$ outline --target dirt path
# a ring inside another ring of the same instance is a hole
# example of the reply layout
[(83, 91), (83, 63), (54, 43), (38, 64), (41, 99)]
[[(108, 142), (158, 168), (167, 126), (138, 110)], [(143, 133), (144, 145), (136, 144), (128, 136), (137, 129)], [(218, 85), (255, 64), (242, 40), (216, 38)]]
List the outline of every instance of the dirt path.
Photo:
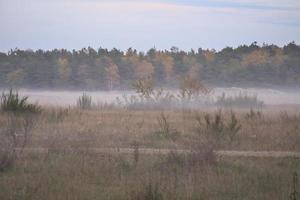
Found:
[[(220, 151), (215, 151), (215, 154), (220, 157), (247, 157), (268, 158), (300, 158), (300, 152), (277, 151), (228, 151), (218, 150)], [(87, 152), (103, 154), (131, 154), (135, 151), (134, 150), (133, 148), (95, 148), (83, 149), (85, 148), (79, 149), (70, 149), (58, 150), (42, 148), (27, 148), (23, 151), (29, 153), (37, 153), (60, 152), (70, 153), (75, 152)], [(172, 152), (182, 154), (190, 154), (191, 152), (190, 150), (174, 149), (164, 149), (144, 148), (139, 148), (138, 150), (140, 154), (157, 155), (166, 155)]]

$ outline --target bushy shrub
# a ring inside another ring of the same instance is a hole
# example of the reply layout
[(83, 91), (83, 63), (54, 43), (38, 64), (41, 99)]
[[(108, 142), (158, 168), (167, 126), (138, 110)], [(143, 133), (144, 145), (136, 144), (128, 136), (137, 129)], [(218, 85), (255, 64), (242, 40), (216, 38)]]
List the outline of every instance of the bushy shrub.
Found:
[(223, 116), (221, 110), (213, 115), (209, 114), (205, 114), (203, 118), (199, 115), (196, 116), (196, 130), (199, 135), (203, 135), (206, 139), (208, 144), (212, 145), (214, 148), (218, 148), (226, 142), (230, 144), (232, 144), (235, 140), (241, 128), (241, 125), (236, 116), (234, 112), (230, 112), (230, 118), (226, 120)]
[(181, 81), (179, 90), (179, 94), (177, 95), (180, 100), (186, 102), (187, 100), (187, 102), (191, 101), (196, 100), (202, 95), (208, 95), (211, 91), (210, 89), (203, 84), (200, 80), (196, 79), (193, 78), (189, 76), (185, 76)]
[(123, 100), (119, 99), (117, 104), (120, 105), (124, 104), (126, 107), (130, 108), (139, 109), (143, 108), (154, 109), (170, 108), (183, 107), (195, 107), (195, 106), (207, 104), (209, 100), (209, 95), (211, 91), (203, 84), (200, 81), (187, 76), (181, 81), (180, 87), (178, 91), (169, 91), (163, 88), (156, 88), (152, 79), (148, 77), (143, 79), (136, 80), (132, 85), (137, 95), (133, 95), (129, 97), (123, 95)]
[(132, 84), (133, 89), (135, 90), (137, 94), (139, 94), (141, 98), (150, 99), (153, 94), (154, 90), (154, 87), (153, 80), (149, 77), (146, 78), (137, 80)]
[(14, 92), (11, 88), (8, 93), (4, 92), (2, 94), (0, 104), (1, 111), (5, 112), (22, 113), (40, 113), (41, 111), (41, 107), (36, 104), (34, 104), (28, 103), (28, 98), (27, 96), (23, 97), (20, 97), (18, 93), (19, 92)]
[[(3, 92), (1, 97), (0, 108), (3, 113), (2, 120), (0, 126), (0, 173), (14, 166), (15, 161), (17, 158), (17, 154), (21, 152), (27, 144), (29, 139), (30, 131), (34, 125), (35, 115), (36, 114), (41, 112), (41, 107), (36, 104), (32, 104), (28, 102), (28, 97), (20, 97), (17, 91), (15, 93), (11, 88), (7, 93)], [(19, 152), (15, 150), (19, 148)]]

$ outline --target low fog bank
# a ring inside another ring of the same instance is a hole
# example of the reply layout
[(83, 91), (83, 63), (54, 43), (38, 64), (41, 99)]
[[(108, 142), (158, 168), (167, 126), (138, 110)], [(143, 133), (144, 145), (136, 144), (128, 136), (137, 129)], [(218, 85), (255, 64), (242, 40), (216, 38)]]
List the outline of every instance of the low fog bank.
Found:
[[(56, 91), (36, 90), (20, 89), (18, 91), (20, 95), (29, 97), (29, 101), (42, 105), (51, 106), (72, 106), (76, 105), (77, 100), (84, 92), (92, 97), (94, 103), (99, 104), (108, 103), (106, 104), (117, 103), (116, 99), (119, 98), (121, 101), (125, 96), (128, 98), (136, 94), (134, 90), (122, 91)], [(236, 97), (240, 95), (256, 96), (258, 100), (262, 101), (266, 105), (289, 105), (300, 104), (300, 90), (285, 90), (249, 88), (248, 89), (233, 87), (229, 88), (214, 88), (207, 98), (212, 101), (215, 101), (224, 94), (226, 98), (229, 97)], [(175, 94), (179, 91), (173, 90), (168, 91), (172, 94)]]
[(220, 96), (224, 93), (228, 96), (233, 97), (237, 96), (240, 94), (246, 94), (250, 96), (255, 96), (259, 99), (257, 100), (263, 101), (265, 105), (277, 105), (300, 104), (300, 89), (289, 89), (281, 90), (277, 89), (259, 88), (249, 88), (245, 89), (245, 88), (232, 87), (230, 88), (215, 88), (213, 92), (213, 95), (215, 98)]

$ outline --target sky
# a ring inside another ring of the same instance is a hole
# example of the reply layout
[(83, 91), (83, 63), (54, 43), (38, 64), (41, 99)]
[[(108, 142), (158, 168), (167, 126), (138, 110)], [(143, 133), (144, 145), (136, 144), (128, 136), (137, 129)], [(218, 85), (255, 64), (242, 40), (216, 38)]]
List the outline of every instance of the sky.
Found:
[(55, 48), (78, 49), (90, 46), (94, 48), (104, 47), (109, 49), (114, 48), (125, 50), (131, 47), (141, 51), (145, 51), (151, 48), (162, 49), (170, 49), (173, 45), (184, 50), (196, 49), (200, 47), (219, 50), (227, 46), (234, 47), (244, 44), (250, 44), (256, 40), (259, 44), (266, 43), (282, 46), (292, 41), (300, 44), (300, 0), (151, 0), (29, 0), (0, 0), (0, 51), (4, 52), (14, 48), (27, 49), (42, 49), (46, 50)]

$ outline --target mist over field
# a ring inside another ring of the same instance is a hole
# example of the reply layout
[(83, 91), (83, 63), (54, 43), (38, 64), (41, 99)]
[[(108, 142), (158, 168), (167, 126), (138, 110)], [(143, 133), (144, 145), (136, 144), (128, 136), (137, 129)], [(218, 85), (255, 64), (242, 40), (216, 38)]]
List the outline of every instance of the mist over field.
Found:
[[(117, 104), (116, 98), (118, 98), (122, 100), (123, 96), (129, 97), (136, 94), (134, 90), (122, 91), (66, 91), (62, 90), (56, 91), (38, 90), (34, 90), (23, 89), (19, 90), (19, 95), (28, 96), (30, 101), (34, 103), (36, 102), (41, 105), (50, 106), (62, 106), (66, 107), (71, 106), (75, 106), (78, 99), (84, 92), (92, 97), (94, 103), (97, 104), (106, 103), (111, 104), (113, 103)], [(205, 96), (214, 101), (224, 93), (228, 97), (235, 97), (241, 94), (246, 94), (250, 96), (256, 96), (260, 100), (264, 102), (264, 104), (269, 105), (300, 105), (300, 90), (281, 90), (271, 89), (243, 88), (238, 88), (236, 87), (232, 88), (214, 88), (210, 95)], [(178, 91), (170, 90), (171, 93), (175, 93)]]

